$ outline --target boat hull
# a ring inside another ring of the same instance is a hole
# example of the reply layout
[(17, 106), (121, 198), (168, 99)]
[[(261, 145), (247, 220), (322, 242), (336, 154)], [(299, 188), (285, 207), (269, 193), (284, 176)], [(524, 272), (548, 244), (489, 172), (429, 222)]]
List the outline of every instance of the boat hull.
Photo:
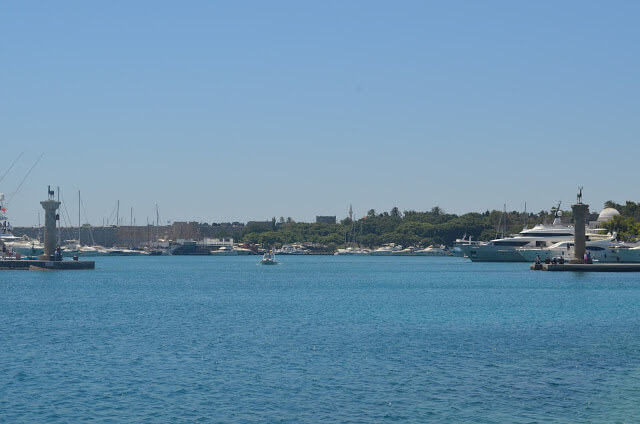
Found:
[(525, 258), (514, 248), (512, 248), (501, 246), (478, 245), (476, 246), (465, 246), (461, 247), (467, 257), (474, 262), (527, 262)]
[(419, 250), (419, 251), (414, 252), (414, 255), (419, 256), (447, 256), (449, 255), (446, 251), (440, 250), (427, 251), (423, 250)]

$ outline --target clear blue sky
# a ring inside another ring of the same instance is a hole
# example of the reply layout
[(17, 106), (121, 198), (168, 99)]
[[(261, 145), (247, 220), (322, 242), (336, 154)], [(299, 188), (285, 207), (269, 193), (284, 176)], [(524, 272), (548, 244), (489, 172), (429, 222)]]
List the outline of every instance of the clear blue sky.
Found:
[[(313, 221), (316, 215), (346, 216), (350, 203), (359, 217), (371, 209), (428, 210), (437, 205), (450, 213), (506, 208), (539, 212), (561, 199), (568, 209), (580, 186), (584, 186), (584, 201), (599, 211), (604, 201), (639, 201), (638, 178), (640, 119), (640, 3), (635, 1), (273, 1), (117, 1), (3, 2), (0, 8), (0, 175), (24, 152), (0, 185), (10, 199), (8, 209), (13, 225), (36, 225), (47, 185), (59, 186), (73, 224), (77, 222), (77, 197), (80, 190), (88, 221), (97, 226), (114, 214), (115, 201), (120, 200), (120, 214), (128, 225), (131, 207), (138, 225), (154, 219), (156, 203), (163, 221), (191, 220), (213, 222), (291, 217), (298, 221)], [(43, 158), (17, 189), (41, 153)]]

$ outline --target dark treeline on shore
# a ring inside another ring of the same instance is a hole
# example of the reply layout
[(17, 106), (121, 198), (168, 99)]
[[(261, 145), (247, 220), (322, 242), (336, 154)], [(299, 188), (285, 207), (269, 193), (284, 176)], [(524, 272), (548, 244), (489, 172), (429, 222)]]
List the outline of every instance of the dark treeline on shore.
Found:
[(369, 248), (387, 243), (397, 243), (405, 246), (414, 245), (428, 246), (434, 244), (452, 245), (455, 240), (464, 236), (477, 240), (489, 240), (503, 234), (507, 235), (521, 231), (525, 224), (529, 226), (554, 218), (548, 213), (543, 211), (537, 214), (516, 212), (488, 211), (481, 213), (469, 213), (462, 215), (448, 214), (439, 207), (434, 207), (431, 211), (425, 212), (408, 211), (400, 212), (397, 207), (388, 212), (378, 213), (371, 209), (366, 216), (355, 221), (345, 218), (337, 224), (278, 222), (273, 218), (271, 225), (263, 223), (249, 223), (243, 230), (243, 241), (256, 244), (273, 245), (305, 241), (323, 244), (330, 247), (351, 244)]
[[(396, 243), (404, 246), (442, 244), (450, 246), (458, 239), (464, 236), (477, 240), (488, 240), (517, 233), (526, 226), (530, 227), (539, 223), (551, 223), (555, 216), (555, 211), (542, 211), (538, 213), (506, 212), (495, 210), (482, 213), (467, 213), (463, 215), (448, 214), (437, 206), (426, 212), (407, 211), (401, 212), (396, 207), (388, 212), (378, 213), (374, 210), (369, 210), (367, 216), (354, 221), (347, 217), (335, 225), (319, 223), (301, 223), (272, 219), (271, 223), (249, 223), (243, 230), (242, 234), (244, 242), (266, 245), (274, 245), (304, 241), (318, 243), (334, 248), (346, 244), (352, 244), (370, 248), (388, 243)], [(610, 201), (604, 207), (615, 207), (622, 214), (604, 225), (607, 229), (618, 232), (621, 238), (638, 237), (640, 233), (640, 203), (628, 202), (623, 206)], [(563, 211), (561, 215), (564, 223), (571, 224), (571, 211)], [(596, 220), (599, 212), (592, 212), (589, 220)]]
[[(456, 239), (466, 235), (476, 239), (486, 239), (495, 238), (498, 226), (504, 226), (503, 212), (497, 211), (481, 213), (470, 213), (460, 216), (446, 213), (436, 206), (429, 212), (406, 211), (401, 214), (396, 207), (389, 212), (378, 213), (371, 209), (366, 216), (355, 221), (346, 218), (336, 224), (312, 223), (278, 222), (273, 218), (271, 225), (263, 223), (250, 223), (243, 229), (243, 240), (250, 243), (266, 245), (273, 245), (303, 241), (319, 243), (330, 247), (351, 244), (367, 247), (379, 246), (386, 243), (395, 243), (406, 245), (452, 244)], [(507, 231), (520, 231), (524, 222), (524, 215), (516, 212), (509, 212), (506, 219)]]

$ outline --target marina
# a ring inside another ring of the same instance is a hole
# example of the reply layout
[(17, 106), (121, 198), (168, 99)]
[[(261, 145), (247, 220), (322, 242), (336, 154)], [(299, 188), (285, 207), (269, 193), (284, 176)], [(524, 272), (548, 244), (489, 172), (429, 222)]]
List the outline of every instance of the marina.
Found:
[(241, 424), (640, 424), (640, 199), (637, 191), (639, 74), (640, 2), (469, 1), (225, 2), (63, 2), (4, 2), (2, 6), (2, 154), (0, 172), (0, 424), (138, 423)]

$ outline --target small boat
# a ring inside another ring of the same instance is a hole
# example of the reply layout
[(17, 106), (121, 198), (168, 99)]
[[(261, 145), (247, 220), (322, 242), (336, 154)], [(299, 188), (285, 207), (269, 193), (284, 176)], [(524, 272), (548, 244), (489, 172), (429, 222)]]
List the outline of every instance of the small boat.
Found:
[(446, 256), (450, 255), (450, 252), (443, 246), (444, 245), (436, 246), (431, 245), (423, 249), (415, 251), (415, 255), (420, 256)]
[(262, 260), (258, 263), (261, 265), (275, 265), (279, 263), (275, 260), (275, 254), (274, 254), (270, 251), (264, 254)]
[(415, 256), (417, 250), (415, 247), (411, 246), (400, 250), (395, 250), (391, 252), (392, 256)]
[(389, 256), (396, 252), (403, 250), (403, 248), (401, 245), (397, 245), (393, 243), (389, 243), (381, 247), (370, 252), (370, 255), (377, 256)]
[(212, 250), (210, 251), (211, 255), (218, 256), (233, 256), (238, 255), (238, 252), (231, 246), (227, 245), (222, 245), (224, 246), (220, 246), (218, 249)]
[(369, 255), (371, 250), (362, 248), (356, 247), (347, 247), (344, 249), (337, 249), (337, 251), (333, 254), (336, 255)]

